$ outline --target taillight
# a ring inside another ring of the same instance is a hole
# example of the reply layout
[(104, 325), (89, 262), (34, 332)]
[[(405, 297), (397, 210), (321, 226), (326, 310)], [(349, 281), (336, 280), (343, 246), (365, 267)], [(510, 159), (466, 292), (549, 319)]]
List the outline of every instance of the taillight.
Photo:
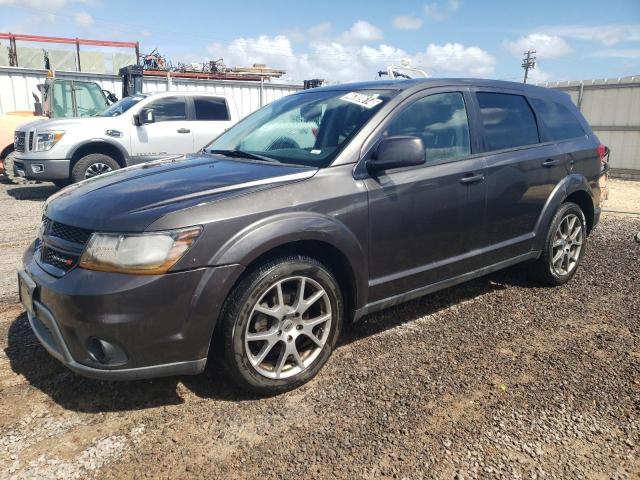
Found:
[(608, 148), (602, 143), (597, 146), (596, 150), (601, 163), (601, 174), (605, 174), (609, 171), (608, 158), (610, 152)]
[(599, 144), (596, 150), (601, 161), (604, 162), (604, 160), (606, 153), (606, 147), (603, 143)]

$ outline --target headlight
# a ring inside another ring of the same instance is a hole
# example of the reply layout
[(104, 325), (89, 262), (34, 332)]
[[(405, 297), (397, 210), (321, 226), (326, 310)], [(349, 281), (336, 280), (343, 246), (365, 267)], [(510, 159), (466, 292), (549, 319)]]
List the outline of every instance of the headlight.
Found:
[(65, 132), (63, 131), (52, 131), (48, 132), (37, 133), (36, 138), (35, 151), (47, 151), (51, 149), (63, 136)]
[(159, 274), (167, 272), (185, 253), (201, 233), (201, 227), (193, 227), (185, 229), (161, 232), (152, 232), (140, 234), (94, 233), (90, 239), (84, 252), (79, 260), (79, 267), (92, 270), (136, 274)]

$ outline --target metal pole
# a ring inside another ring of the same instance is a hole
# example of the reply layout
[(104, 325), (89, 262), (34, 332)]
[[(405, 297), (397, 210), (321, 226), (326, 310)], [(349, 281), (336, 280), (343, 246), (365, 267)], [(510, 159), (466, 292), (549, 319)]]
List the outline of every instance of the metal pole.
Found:
[(82, 72), (81, 68), (80, 49), (80, 45), (79, 40), (78, 38), (74, 39), (76, 40), (75, 45), (76, 43), (76, 50), (77, 60), (78, 72)]
[(18, 63), (17, 50), (15, 36), (11, 35), (11, 32), (9, 35), (10, 37), (9, 42), (10, 40), (9, 52), (10, 66), (19, 67)]
[(264, 76), (261, 75), (260, 80), (260, 107), (264, 106)]
[(581, 110), (581, 106), (583, 98), (584, 88), (584, 82), (581, 81), (580, 83), (577, 102), (577, 107), (580, 112)]

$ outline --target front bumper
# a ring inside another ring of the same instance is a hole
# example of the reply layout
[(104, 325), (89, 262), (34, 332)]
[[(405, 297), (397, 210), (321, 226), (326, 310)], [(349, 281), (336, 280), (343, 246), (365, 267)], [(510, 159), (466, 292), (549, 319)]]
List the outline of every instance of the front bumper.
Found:
[[(241, 266), (210, 267), (155, 276), (141, 276), (98, 272), (76, 268), (57, 278), (44, 271), (33, 258), (33, 249), (29, 248), (24, 256), (25, 274), (32, 282), (30, 301), (22, 300), (27, 306), (29, 321), (37, 338), (49, 353), (75, 372), (84, 376), (107, 380), (129, 380), (181, 374), (198, 374), (204, 369), (215, 324), (228, 290), (242, 270)], [(92, 347), (98, 339), (121, 353), (113, 358), (96, 356)], [(21, 296), (26, 294), (21, 287)]]
[(19, 158), (14, 158), (14, 175), (24, 177), (28, 179), (35, 180), (49, 181), (54, 180), (64, 180), (70, 177), (70, 159), (51, 159), (43, 160)]

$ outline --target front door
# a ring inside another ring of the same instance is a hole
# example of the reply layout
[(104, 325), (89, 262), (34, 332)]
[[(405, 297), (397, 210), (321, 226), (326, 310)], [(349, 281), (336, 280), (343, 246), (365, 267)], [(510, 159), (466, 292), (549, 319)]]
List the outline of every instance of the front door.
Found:
[(426, 162), (424, 166), (385, 171), (365, 180), (369, 195), (370, 253), (370, 302), (394, 296), (477, 269), (476, 252), (483, 245), (485, 205), (484, 163), (482, 159), (473, 156), (472, 139), (467, 111), (469, 100), (468, 91), (431, 91), (410, 101), (383, 126), (381, 136), (409, 135), (421, 138), (426, 150)]
[(131, 146), (133, 163), (138, 163), (164, 157), (169, 155), (191, 153), (194, 149), (193, 133), (187, 118), (187, 104), (184, 96), (171, 96), (159, 98), (145, 105), (144, 108), (153, 109), (155, 122), (138, 126), (132, 126)]

